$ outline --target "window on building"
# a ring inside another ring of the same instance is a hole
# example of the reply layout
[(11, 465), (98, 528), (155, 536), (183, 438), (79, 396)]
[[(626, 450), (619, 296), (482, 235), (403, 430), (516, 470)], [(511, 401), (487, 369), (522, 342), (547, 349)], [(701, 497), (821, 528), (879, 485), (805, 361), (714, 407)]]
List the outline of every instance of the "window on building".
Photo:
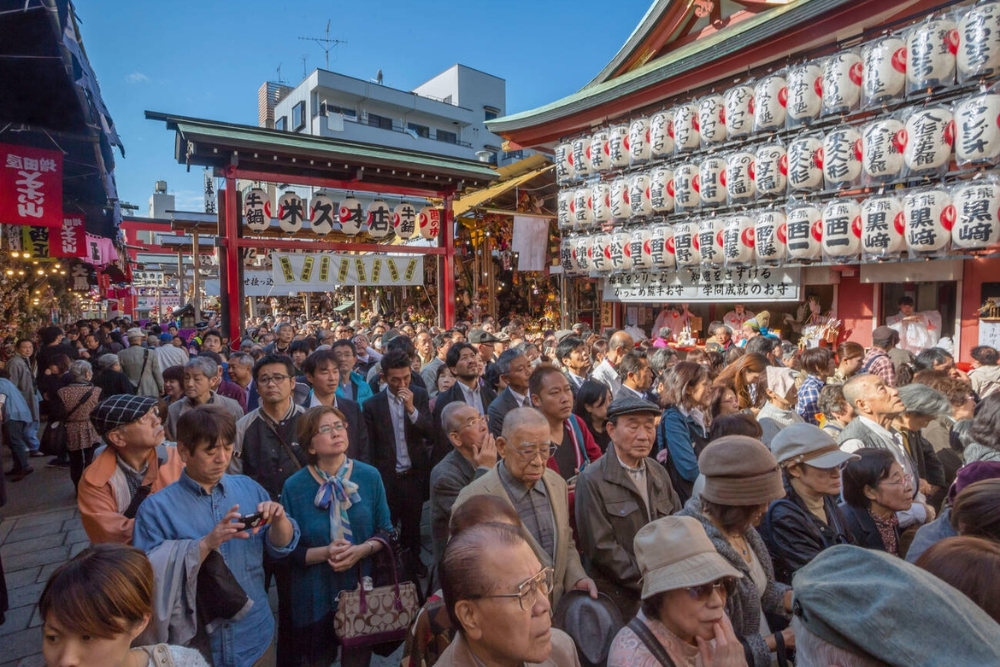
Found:
[(329, 105), (328, 103), (327, 107), (329, 115), (335, 113), (343, 115), (345, 118), (356, 119), (357, 117), (357, 113), (355, 109), (351, 108), (346, 108), (334, 105)]
[(519, 160), (523, 158), (523, 150), (517, 150), (515, 151), (508, 151), (503, 153), (503, 160)]
[(410, 132), (415, 133), (418, 137), (429, 138), (430, 134), (429, 127), (421, 125), (414, 123), (408, 123), (407, 128)]
[(292, 107), (292, 121), (293, 131), (299, 131), (305, 127), (305, 101), (301, 101)]
[(485, 121), (495, 120), (499, 115), (499, 109), (493, 107), (486, 106), (484, 109), (484, 113)]
[(285, 131), (287, 130), (287, 116), (282, 116), (275, 119), (274, 127), (278, 130)]
[(392, 118), (383, 117), (369, 112), (367, 116), (369, 126), (377, 127), (383, 129), (391, 130), (393, 126)]
[(438, 129), (436, 132), (436, 139), (439, 141), (453, 144), (457, 144), (457, 134), (449, 131)]

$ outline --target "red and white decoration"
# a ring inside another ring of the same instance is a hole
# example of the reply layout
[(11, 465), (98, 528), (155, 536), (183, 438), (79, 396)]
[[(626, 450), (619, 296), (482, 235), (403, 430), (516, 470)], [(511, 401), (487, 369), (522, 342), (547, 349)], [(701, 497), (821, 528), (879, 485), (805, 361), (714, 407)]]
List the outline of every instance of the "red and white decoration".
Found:
[(442, 210), (429, 206), (425, 206), (420, 211), (417, 218), (418, 222), (418, 229), (421, 237), (425, 239), (435, 239), (440, 235), (442, 223)]
[(5, 224), (52, 227), (60, 227), (63, 222), (63, 152), (18, 145), (0, 144), (0, 223)]

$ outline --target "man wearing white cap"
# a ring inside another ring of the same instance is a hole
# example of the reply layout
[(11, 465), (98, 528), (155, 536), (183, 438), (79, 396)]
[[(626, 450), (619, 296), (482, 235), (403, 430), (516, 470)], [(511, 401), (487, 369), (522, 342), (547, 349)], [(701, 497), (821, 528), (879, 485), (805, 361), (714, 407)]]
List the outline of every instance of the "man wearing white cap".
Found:
[(802, 417), (796, 413), (795, 408), (797, 400), (797, 388), (795, 384), (796, 372), (792, 369), (783, 367), (767, 366), (766, 371), (766, 394), (768, 399), (758, 415), (757, 419), (763, 431), (761, 441), (770, 447), (772, 439), (784, 428), (792, 424), (804, 422)]

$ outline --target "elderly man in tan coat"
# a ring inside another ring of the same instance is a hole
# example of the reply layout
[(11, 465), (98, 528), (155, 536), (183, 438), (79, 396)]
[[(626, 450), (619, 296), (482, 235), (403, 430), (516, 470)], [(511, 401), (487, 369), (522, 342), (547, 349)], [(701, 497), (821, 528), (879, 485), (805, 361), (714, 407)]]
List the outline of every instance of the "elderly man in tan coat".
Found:
[(509, 412), (504, 421), (501, 437), (497, 438), (496, 445), (502, 459), (494, 468), (462, 490), (455, 504), (455, 508), (474, 495), (494, 495), (510, 503), (520, 517), (524, 526), (525, 538), (541, 563), (555, 570), (551, 604), (556, 605), (564, 592), (573, 588), (588, 591), (593, 598), (597, 598), (597, 587), (584, 570), (571, 532), (567, 485), (561, 476), (545, 466), (555, 448), (550, 439), (548, 420), (535, 408), (518, 408)]

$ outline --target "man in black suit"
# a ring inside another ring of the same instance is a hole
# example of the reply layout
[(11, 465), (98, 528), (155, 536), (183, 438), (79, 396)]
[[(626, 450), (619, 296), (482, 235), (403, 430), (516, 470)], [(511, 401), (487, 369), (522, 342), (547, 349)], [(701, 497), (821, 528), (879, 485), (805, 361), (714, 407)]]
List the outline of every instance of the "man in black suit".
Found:
[(372, 451), (372, 463), (382, 475), (392, 520), (400, 525), (401, 545), (410, 548), (415, 571), (419, 577), (426, 576), (426, 569), (420, 558), (420, 528), (422, 505), (428, 494), (431, 465), (428, 459), (427, 440), (434, 436), (427, 392), (411, 385), (411, 357), (401, 350), (392, 350), (383, 357), (380, 376), (387, 387), (364, 403), (363, 411)]
[(507, 386), (488, 407), (489, 431), (494, 437), (500, 437), (504, 419), (508, 412), (519, 407), (532, 407), (529, 392), (529, 379), (532, 369), (531, 364), (519, 347), (502, 352), (496, 363), (496, 368)]
[(572, 392), (575, 400), (579, 388), (589, 379), (589, 373), (591, 366), (591, 357), (586, 343), (583, 339), (573, 336), (566, 336), (559, 341), (556, 348), (556, 357), (565, 370), (564, 374), (569, 381)]
[(495, 391), (482, 383), (483, 366), (479, 350), (469, 343), (455, 343), (449, 350), (446, 361), (447, 366), (456, 377), (456, 382), (450, 389), (437, 397), (433, 417), (433, 426), (436, 432), (431, 465), (435, 465), (453, 448), (442, 424), (441, 415), (445, 406), (451, 402), (460, 401), (472, 406), (481, 415), (487, 415), (489, 406), (496, 398)]
[(359, 405), (354, 401), (335, 395), (341, 378), (338, 358), (330, 348), (313, 352), (303, 361), (303, 370), (307, 381), (311, 388), (306, 396), (297, 402), (306, 410), (321, 405), (331, 406), (339, 410), (346, 419), (349, 444), (347, 454), (349, 458), (371, 464), (371, 455), (366, 425)]

